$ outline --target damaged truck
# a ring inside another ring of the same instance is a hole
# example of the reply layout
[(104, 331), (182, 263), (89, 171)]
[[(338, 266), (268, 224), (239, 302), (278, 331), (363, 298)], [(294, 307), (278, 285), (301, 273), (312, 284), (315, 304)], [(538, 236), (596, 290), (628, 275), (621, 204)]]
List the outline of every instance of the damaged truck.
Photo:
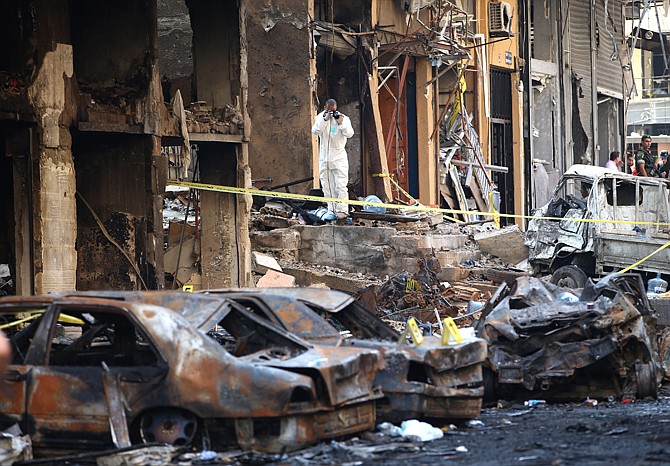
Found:
[[(157, 442), (183, 446), (211, 439), (213, 448), (238, 447), (268, 452), (295, 450), (319, 441), (368, 430), (375, 427), (375, 401), (382, 395), (375, 385), (376, 372), (382, 361), (380, 353), (372, 349), (314, 346), (252, 314), (233, 301), (183, 293), (150, 292), (144, 293), (103, 292), (87, 294), (0, 298), (0, 324), (12, 343), (13, 359), (0, 390), (0, 410), (4, 424), (17, 423), (38, 448), (95, 448)], [(163, 303), (192, 310), (188, 319), (159, 304)]]
[[(571, 288), (582, 288), (589, 277), (601, 276), (624, 269), (655, 251), (670, 240), (669, 228), (654, 224), (667, 224), (670, 219), (669, 195), (668, 182), (663, 179), (633, 176), (600, 167), (585, 165), (573, 165), (563, 175), (549, 203), (538, 210), (529, 222), (525, 242), (529, 249), (529, 261), (536, 275), (552, 273), (552, 283)], [(670, 248), (661, 251), (635, 267), (636, 271), (644, 273), (666, 273), (670, 258)]]

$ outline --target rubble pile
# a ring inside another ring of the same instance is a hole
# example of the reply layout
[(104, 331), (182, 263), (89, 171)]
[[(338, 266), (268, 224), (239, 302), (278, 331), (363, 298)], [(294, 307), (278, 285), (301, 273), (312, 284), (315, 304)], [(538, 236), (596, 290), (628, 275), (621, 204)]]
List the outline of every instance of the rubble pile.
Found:
[(241, 112), (237, 108), (230, 105), (226, 105), (222, 108), (214, 108), (205, 102), (195, 102), (186, 110), (187, 124), (189, 133), (208, 133), (231, 134), (242, 134), (244, 121)]

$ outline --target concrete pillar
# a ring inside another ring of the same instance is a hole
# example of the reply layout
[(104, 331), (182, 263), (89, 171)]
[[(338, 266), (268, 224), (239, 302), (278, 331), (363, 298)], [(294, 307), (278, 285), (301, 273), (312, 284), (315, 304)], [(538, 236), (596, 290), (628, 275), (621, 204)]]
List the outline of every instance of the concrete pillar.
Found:
[(72, 103), (65, 100), (70, 80), (73, 76), (73, 46), (59, 43), (50, 51), (45, 54), (36, 78), (28, 90), (29, 97), (34, 107), (38, 122), (38, 126), (33, 178), (34, 205), (33, 210), (34, 250), (34, 290), (36, 294), (76, 289), (76, 275), (77, 253), (75, 244), (77, 231), (75, 194), (76, 184), (71, 137), (68, 127), (68, 115), (73, 114)]
[[(240, 245), (249, 244), (248, 217), (243, 210), (237, 195), (203, 190), (200, 195), (202, 217), (201, 260), (203, 289), (249, 286), (250, 270), (246, 263), (246, 255), (250, 253), (243, 245), (240, 251)], [(242, 150), (239, 145), (223, 143), (214, 143), (206, 144), (200, 143), (199, 157), (202, 183), (230, 186), (237, 186), (237, 164), (238, 152)]]
[[(315, 61), (311, 45), (311, 29), (308, 21), (314, 17), (314, 0), (275, 0), (271, 2), (264, 2), (246, 9), (246, 33), (248, 56), (248, 70), (249, 88), (248, 109), (253, 125), (253, 132), (249, 144), (249, 161), (253, 179), (272, 177), (275, 184), (312, 176), (316, 173), (315, 168), (314, 143), (310, 130), (316, 110), (313, 105), (315, 78)], [(295, 190), (307, 191), (310, 184), (297, 185)]]

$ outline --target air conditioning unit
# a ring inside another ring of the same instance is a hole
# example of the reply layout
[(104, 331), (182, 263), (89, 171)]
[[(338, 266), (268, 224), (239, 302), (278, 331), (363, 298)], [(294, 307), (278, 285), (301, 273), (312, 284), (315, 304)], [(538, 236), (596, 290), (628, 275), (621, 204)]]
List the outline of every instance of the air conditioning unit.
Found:
[(513, 10), (510, 3), (499, 1), (492, 1), (488, 3), (489, 33), (491, 37), (509, 36), (512, 35), (512, 22)]
[(420, 10), (430, 5), (436, 1), (434, 0), (400, 0), (400, 5), (402, 10), (408, 13), (413, 14), (417, 13)]

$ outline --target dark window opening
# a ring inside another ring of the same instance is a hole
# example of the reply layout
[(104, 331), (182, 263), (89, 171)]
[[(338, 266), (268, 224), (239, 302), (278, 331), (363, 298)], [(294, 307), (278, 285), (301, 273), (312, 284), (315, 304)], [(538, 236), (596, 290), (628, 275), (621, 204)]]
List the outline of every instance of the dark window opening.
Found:
[(103, 363), (110, 367), (130, 367), (158, 365), (158, 359), (155, 351), (148, 339), (140, 329), (124, 315), (112, 312), (77, 308), (79, 309), (63, 309), (59, 314), (59, 319), (52, 338), (49, 359), (49, 366), (68, 366), (101, 367)]
[[(634, 206), (636, 199), (635, 184), (617, 181), (616, 188), (617, 199), (616, 204), (618, 206)], [(609, 206), (614, 206), (614, 191), (612, 188), (612, 180), (606, 180), (605, 182), (607, 202)], [(640, 185), (639, 190), (639, 198), (638, 205), (642, 205), (643, 201), (643, 189)]]

